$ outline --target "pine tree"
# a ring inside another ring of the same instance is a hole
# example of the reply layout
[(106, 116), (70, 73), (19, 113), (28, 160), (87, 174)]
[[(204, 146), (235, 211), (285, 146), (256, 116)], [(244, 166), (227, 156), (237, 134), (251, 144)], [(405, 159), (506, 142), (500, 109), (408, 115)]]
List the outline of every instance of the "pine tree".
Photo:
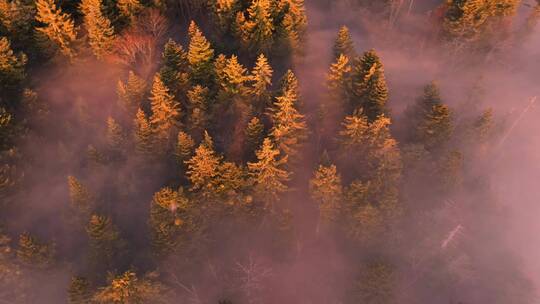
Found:
[(138, 153), (144, 156), (151, 156), (155, 150), (153, 138), (153, 132), (149, 122), (143, 110), (139, 108), (137, 112), (136, 117), (134, 121), (135, 127), (134, 137), (135, 141), (135, 148)]
[(88, 40), (94, 54), (99, 59), (101, 59), (112, 51), (115, 38), (114, 28), (112, 25), (110, 20), (102, 13), (103, 7), (102, 0), (82, 0), (80, 7), (82, 13), (84, 17), (84, 23), (88, 36)]
[(122, 255), (125, 247), (125, 243), (121, 238), (117, 229), (112, 223), (111, 219), (108, 217), (95, 214), (91, 216), (86, 228), (86, 230), (89, 240), (89, 252), (91, 264), (100, 269), (111, 270)]
[(269, 88), (272, 84), (272, 79), (273, 71), (271, 67), (268, 63), (267, 59), (262, 53), (257, 59), (255, 66), (252, 71), (250, 76), (251, 88), (251, 94), (255, 96), (259, 103), (259, 104), (263, 106), (267, 104), (270, 95)]
[(182, 131), (181, 130), (178, 134), (176, 147), (175, 152), (175, 156), (179, 165), (184, 168), (185, 161), (189, 159), (193, 155), (194, 151), (195, 143), (192, 137), (188, 134)]
[(68, 180), (69, 194), (71, 203), (71, 207), (85, 220), (89, 216), (91, 212), (94, 208), (95, 202), (94, 198), (88, 189), (80, 182), (73, 176), (68, 176)]
[(369, 51), (364, 53), (362, 57), (354, 62), (352, 75), (353, 85), (353, 91), (354, 95), (352, 99), (352, 104), (353, 110), (361, 108), (370, 121), (374, 121), (379, 115), (388, 113), (387, 112), (386, 104), (388, 100), (388, 91), (385, 79), (383, 66), (378, 56), (374, 50)]
[(307, 137), (307, 126), (304, 115), (300, 114), (295, 107), (297, 101), (296, 96), (291, 93), (291, 91), (287, 91), (283, 96), (277, 97), (273, 107), (271, 110), (273, 127), (270, 131), (270, 134), (281, 151), (286, 155), (292, 158), (296, 157), (303, 142)]
[(339, 219), (343, 197), (343, 189), (340, 175), (337, 173), (337, 169), (335, 165), (325, 166), (321, 164), (310, 181), (310, 191), (312, 199), (319, 205), (319, 222), (326, 226), (335, 224)]
[(356, 57), (356, 53), (352, 39), (349, 30), (346, 26), (342, 26), (339, 31), (336, 39), (334, 45), (333, 50), (334, 60), (336, 60), (342, 55), (350, 59), (351, 59)]
[(111, 152), (116, 153), (121, 153), (125, 147), (126, 141), (124, 130), (122, 128), (112, 117), (108, 117), (107, 122), (106, 140), (108, 148)]
[(2, 100), (7, 97), (5, 94), (14, 89), (18, 88), (26, 76), (25, 71), (25, 67), (27, 60), (26, 56), (22, 54), (15, 55), (11, 47), (10, 41), (5, 37), (0, 37), (0, 87), (3, 92), (0, 92), (0, 105), (6, 101)]
[(287, 162), (287, 157), (286, 155), (280, 158), (280, 151), (275, 147), (270, 138), (265, 138), (261, 147), (256, 153), (257, 158), (257, 162), (248, 162), (249, 173), (253, 182), (255, 193), (266, 203), (266, 207), (268, 208), (274, 209), (274, 203), (279, 200), (279, 195), (288, 190), (286, 183), (289, 179), (290, 173), (283, 169), (283, 167)]
[(191, 231), (193, 223), (189, 216), (189, 212), (191, 207), (189, 200), (185, 195), (182, 189), (175, 191), (170, 188), (164, 188), (154, 194), (151, 204), (149, 225), (150, 225), (152, 236), (152, 242), (155, 252), (159, 255), (172, 252), (179, 244), (180, 232), (188, 233)]
[(210, 120), (208, 106), (210, 98), (210, 91), (208, 88), (197, 85), (187, 92), (188, 100), (188, 109), (189, 113), (188, 120), (188, 125), (192, 133), (196, 137), (200, 136), (206, 128), (209, 121)]
[(275, 31), (280, 42), (279, 46), (289, 51), (296, 55), (303, 55), (303, 50), (302, 45), (307, 27), (307, 18), (305, 10), (304, 1), (302, 0), (284, 0), (279, 2), (278, 7), (278, 11), (274, 14), (276, 17), (273, 21), (275, 25)]
[(16, 255), (19, 262), (24, 265), (39, 268), (46, 268), (50, 266), (53, 262), (54, 250), (54, 246), (42, 243), (36, 238), (28, 233), (24, 233), (20, 235)]
[(190, 78), (194, 84), (199, 84), (205, 86), (209, 86), (212, 73), (212, 62), (214, 55), (214, 50), (212, 49), (210, 44), (204, 36), (196, 24), (192, 21), (189, 28), (189, 33), (190, 39), (188, 51), (188, 59), (190, 67)]
[(169, 88), (171, 92), (178, 94), (180, 88), (187, 85), (188, 79), (187, 73), (189, 64), (188, 59), (188, 54), (184, 50), (182, 46), (171, 39), (165, 44), (162, 56), (162, 66), (160, 70), (160, 77), (165, 85)]
[(59, 50), (64, 55), (71, 58), (75, 55), (74, 46), (77, 34), (77, 30), (71, 17), (69, 14), (62, 12), (61, 8), (57, 7), (53, 0), (37, 0), (36, 3), (37, 10), (36, 19), (42, 25), (35, 29), (42, 35), (48, 46), (53, 48), (53, 51)]
[(208, 135), (205, 140), (197, 148), (193, 157), (185, 162), (188, 169), (186, 174), (188, 177), (192, 185), (192, 190), (198, 190), (202, 189), (205, 194), (210, 195), (214, 190), (215, 184), (215, 180), (218, 175), (218, 169), (221, 162), (221, 157), (216, 154), (213, 148), (213, 144), (211, 143), (211, 139)]
[(117, 87), (117, 93), (121, 106), (129, 113), (135, 113), (145, 98), (146, 94), (147, 86), (146, 82), (132, 71), (129, 71), (128, 78), (126, 84), (119, 80)]
[(179, 104), (169, 92), (169, 89), (164, 84), (157, 74), (154, 78), (154, 82), (152, 87), (150, 101), (151, 99), (151, 108), (152, 114), (150, 117), (150, 123), (153, 133), (156, 137), (161, 149), (167, 149), (173, 131), (180, 126), (180, 116), (181, 114)]
[(68, 304), (90, 304), (92, 296), (90, 290), (90, 285), (87, 279), (80, 277), (72, 277), (70, 283), (68, 290)]

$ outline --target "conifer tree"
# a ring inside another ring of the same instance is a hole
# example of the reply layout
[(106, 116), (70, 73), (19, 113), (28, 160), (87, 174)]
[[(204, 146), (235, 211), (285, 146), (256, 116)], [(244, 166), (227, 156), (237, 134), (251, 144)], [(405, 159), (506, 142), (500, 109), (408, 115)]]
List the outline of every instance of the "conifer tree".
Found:
[(64, 55), (71, 58), (75, 55), (74, 45), (77, 35), (77, 31), (74, 22), (69, 14), (62, 12), (61, 8), (57, 7), (53, 0), (36, 0), (36, 6), (37, 10), (36, 19), (41, 25), (36, 28), (37, 32), (42, 35), (42, 36), (49, 47), (53, 48), (52, 52), (58, 50)]
[(242, 66), (238, 61), (238, 58), (234, 55), (229, 59), (228, 59), (227, 63), (223, 70), (223, 75), (224, 77), (220, 84), (225, 93), (229, 96), (243, 96), (247, 93), (247, 89), (246, 84), (250, 77), (246, 74), (248, 70)]
[(19, 262), (24, 265), (39, 268), (46, 268), (50, 266), (53, 262), (54, 250), (54, 246), (42, 243), (36, 238), (28, 233), (22, 233), (19, 238), (18, 246), (16, 255)]
[(267, 208), (274, 209), (274, 203), (279, 201), (279, 195), (288, 190), (286, 183), (289, 179), (290, 173), (286, 171), (283, 167), (287, 162), (287, 156), (280, 157), (281, 154), (279, 150), (275, 147), (270, 138), (265, 138), (260, 148), (256, 153), (257, 161), (252, 163), (250, 161), (248, 164), (249, 173), (253, 182), (255, 192), (265, 203)]
[(25, 67), (27, 60), (26, 56), (23, 53), (16, 55), (11, 47), (10, 41), (5, 37), (0, 37), (0, 87), (3, 92), (0, 92), (0, 105), (6, 101), (2, 100), (7, 97), (7, 93), (20, 86), (21, 82), (26, 78)]
[(95, 201), (92, 195), (86, 187), (79, 181), (73, 176), (68, 176), (68, 180), (69, 194), (71, 203), (71, 207), (86, 221), (86, 218), (90, 216), (91, 211), (94, 209)]
[(337, 173), (337, 169), (335, 165), (325, 166), (321, 164), (310, 181), (310, 192), (313, 199), (319, 206), (319, 223), (327, 226), (334, 224), (338, 221), (342, 206), (341, 206), (343, 198), (343, 189), (340, 175)]
[(108, 286), (100, 289), (93, 297), (92, 302), (97, 304), (124, 303), (149, 303), (164, 304), (166, 291), (165, 287), (150, 276), (140, 278), (132, 271), (128, 271), (124, 273), (111, 278)]
[(108, 117), (107, 121), (106, 140), (108, 148), (111, 152), (116, 153), (121, 153), (125, 146), (126, 142), (125, 134), (122, 128), (112, 117)]
[(199, 137), (203, 132), (205, 130), (210, 119), (208, 106), (210, 98), (210, 91), (208, 88), (197, 85), (187, 92), (188, 101), (188, 109), (189, 113), (188, 120), (188, 125), (191, 131), (194, 136)]
[(117, 229), (112, 223), (111, 219), (108, 217), (95, 214), (91, 216), (86, 228), (86, 231), (89, 239), (90, 263), (99, 269), (111, 270), (122, 255), (125, 247), (125, 243), (121, 238)]
[(374, 50), (369, 51), (364, 53), (362, 57), (354, 62), (352, 74), (353, 88), (354, 95), (352, 99), (352, 110), (361, 108), (370, 121), (374, 121), (379, 115), (387, 113), (386, 104), (388, 97), (388, 91), (385, 79), (383, 66), (378, 56)]
[(90, 304), (92, 296), (90, 290), (90, 285), (87, 279), (80, 277), (75, 276), (71, 278), (70, 284), (68, 290), (68, 304)]
[(171, 39), (165, 44), (162, 56), (162, 66), (160, 70), (160, 77), (164, 83), (173, 93), (178, 94), (180, 88), (187, 85), (188, 79), (187, 73), (189, 64), (188, 59), (188, 54), (184, 50), (182, 46)]
[(100, 59), (109, 54), (112, 50), (115, 38), (114, 28), (112, 25), (110, 20), (102, 13), (103, 7), (102, 0), (82, 0), (80, 7), (82, 13), (84, 17), (84, 25), (86, 29), (90, 46), (95, 56)]
[(168, 188), (164, 188), (154, 194), (151, 204), (149, 224), (152, 232), (152, 242), (155, 250), (158, 255), (172, 252), (179, 244), (180, 232), (189, 233), (192, 228), (192, 219), (189, 218), (189, 213), (191, 206), (189, 200), (185, 195), (182, 188), (178, 191)]
[(176, 147), (175, 151), (175, 155), (179, 164), (183, 166), (185, 161), (186, 161), (193, 155), (194, 151), (195, 143), (192, 137), (188, 134), (182, 131), (181, 130), (178, 134)]
[(356, 58), (356, 52), (354, 46), (348, 27), (342, 26), (339, 31), (336, 39), (334, 44), (333, 51), (334, 60), (336, 60), (342, 55), (350, 59)]
[(214, 50), (212, 49), (210, 44), (204, 36), (196, 24), (192, 21), (189, 27), (189, 35), (190, 39), (188, 51), (188, 59), (190, 67), (190, 78), (194, 84), (198, 84), (208, 86), (212, 73), (212, 62), (214, 55)]
[(350, 100), (351, 92), (351, 87), (350, 76), (351, 68), (349, 64), (349, 58), (342, 54), (338, 58), (336, 62), (331, 65), (329, 73), (327, 76), (328, 98), (321, 106), (321, 111), (325, 114), (324, 121), (325, 127), (330, 134), (334, 131), (334, 121), (341, 120), (349, 108), (348, 100)]
[(299, 101), (300, 97), (299, 86), (298, 80), (296, 76), (292, 71), (293, 70), (287, 70), (287, 71), (281, 79), (280, 82), (280, 88), (278, 96), (281, 95), (285, 95), (286, 92), (288, 92), (292, 95), (296, 96), (297, 102), (296, 106), (297, 108), (301, 108), (301, 104)]
[(248, 46), (247, 46), (248, 50), (257, 54), (260, 53), (268, 53), (272, 47), (273, 41), (273, 33), (274, 29), (273, 20), (271, 14), (271, 4), (269, 0), (254, 0), (251, 4), (247, 11), (248, 13), (248, 20), (243, 27), (243, 29), (246, 33)]
[(255, 150), (259, 148), (263, 142), (264, 136), (264, 126), (258, 117), (253, 117), (249, 122), (245, 131), (246, 140), (247, 144), (247, 149), (248, 155), (254, 155)]
[(126, 83), (119, 81), (117, 87), (117, 93), (121, 106), (129, 113), (135, 113), (145, 98), (147, 87), (146, 82), (132, 71), (129, 71), (128, 78)]
[(273, 71), (271, 67), (268, 63), (268, 59), (262, 53), (257, 59), (255, 66), (252, 71), (250, 76), (251, 88), (251, 94), (255, 96), (258, 100), (259, 104), (263, 106), (267, 104), (270, 95), (269, 88), (272, 84), (272, 79)]
[(452, 116), (451, 112), (448, 106), (442, 103), (439, 89), (436, 83), (432, 82), (424, 87), (423, 95), (417, 101), (414, 107), (408, 110), (408, 115), (412, 124), (413, 132), (413, 141), (424, 144), (427, 150), (440, 148), (449, 140), (453, 131)]
[(153, 133), (156, 137), (161, 149), (167, 149), (173, 131), (180, 126), (180, 105), (174, 98), (162, 81), (159, 75), (154, 76), (154, 82), (152, 87), (150, 101), (151, 99), (151, 108), (152, 114), (150, 117), (150, 123)]
[(488, 40), (493, 34), (500, 35), (505, 34), (504, 21), (515, 14), (520, 0), (501, 0), (497, 1), (489, 0), (448, 0), (446, 6), (446, 10), (443, 25), (444, 34), (451, 39), (459, 39), (465, 42), (476, 42), (481, 39)]
[(134, 20), (137, 15), (142, 11), (144, 7), (139, 0), (119, 0), (116, 4), (117, 7), (122, 17), (128, 20)]
[(16, 49), (23, 49), (27, 52), (31, 50), (34, 46), (34, 32), (36, 8), (34, 2), (18, 1), (0, 0), (0, 37), (4, 36), (8, 37)]
[(216, 180), (215, 180), (218, 175), (218, 169), (221, 162), (221, 157), (216, 154), (213, 148), (213, 145), (209, 136), (205, 136), (205, 140), (200, 144), (192, 158), (185, 162), (187, 166), (187, 175), (192, 185), (192, 190), (203, 190), (204, 194), (211, 194), (214, 190)]
[(355, 283), (351, 296), (351, 301), (354, 302), (370, 304), (383, 304), (395, 302), (395, 284), (396, 276), (394, 267), (386, 262), (377, 261), (367, 264), (361, 271), (361, 273)]
[(272, 116), (273, 127), (270, 131), (270, 134), (281, 151), (286, 155), (293, 158), (297, 156), (298, 150), (307, 136), (307, 126), (304, 115), (300, 114), (295, 107), (296, 100), (296, 96), (291, 93), (291, 91), (286, 91), (284, 95), (276, 98), (276, 102), (271, 110)]
[(144, 156), (151, 156), (155, 148), (153, 138), (153, 132), (147, 117), (143, 110), (139, 108), (137, 112), (136, 117), (134, 121), (135, 127), (134, 137), (135, 141), (135, 148), (138, 153)]

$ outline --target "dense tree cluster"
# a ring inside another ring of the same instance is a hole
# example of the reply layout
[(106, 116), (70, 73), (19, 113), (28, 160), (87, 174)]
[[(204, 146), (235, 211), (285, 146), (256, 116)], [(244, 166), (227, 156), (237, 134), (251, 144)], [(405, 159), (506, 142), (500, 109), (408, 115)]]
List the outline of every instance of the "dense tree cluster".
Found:
[[(383, 51), (357, 48), (348, 26), (339, 27), (331, 53), (327, 75), (318, 104), (306, 100), (296, 68), (306, 50), (307, 16), (303, 0), (213, 0), (166, 1), (111, 0), (53, 1), (0, 0), (0, 223), (9, 225), (0, 227), (0, 303), (47, 303), (41, 296), (59, 297), (40, 285), (46, 277), (61, 287), (62, 301), (73, 304), (94, 303), (433, 303), (434, 297), (448, 303), (528, 303), (529, 288), (519, 272), (510, 266), (492, 266), (504, 262), (506, 252), (487, 253), (476, 244), (455, 241), (464, 226), (472, 238), (497, 238), (498, 230), (488, 228), (500, 218), (482, 176), (467, 167), (472, 162), (487, 161), (499, 130), (493, 110), (476, 108), (462, 115), (445, 98), (444, 83), (431, 82), (418, 89), (418, 96), (401, 115), (392, 113), (392, 91), (385, 74)], [(515, 15), (519, 0), (449, 0), (442, 4), (438, 39), (485, 55), (511, 34), (510, 28), (499, 31)], [(342, 284), (335, 299), (319, 299), (314, 294), (281, 293), (283, 269), (298, 265), (308, 250), (323, 251), (330, 241), (348, 267), (347, 274), (315, 275), (311, 286)], [(61, 94), (44, 94), (52, 84), (45, 79), (48, 69), (61, 70), (76, 76), (94, 65), (115, 75), (107, 90), (117, 95), (102, 108), (101, 89), (91, 83), (70, 87)], [(64, 199), (54, 219), (39, 219), (31, 226), (22, 209), (41, 199), (25, 190), (47, 182), (54, 183), (50, 193), (61, 192)], [(467, 215), (456, 221), (444, 216), (457, 199)], [(363, 0), (357, 3), (379, 13), (395, 6), (394, 1), (383, 1), (375, 6)], [(60, 109), (51, 98), (63, 94), (74, 96), (69, 109)], [(536, 6), (521, 33), (532, 30), (540, 11)], [(501, 274), (515, 277), (506, 283), (491, 284), (487, 278)], [(54, 163), (41, 163), (40, 145), (55, 152), (45, 157)], [(480, 95), (471, 94), (470, 103), (479, 103)], [(472, 263), (489, 257), (494, 264)], [(51, 232), (39, 227), (53, 221)], [(14, 224), (18, 215), (26, 221)]]

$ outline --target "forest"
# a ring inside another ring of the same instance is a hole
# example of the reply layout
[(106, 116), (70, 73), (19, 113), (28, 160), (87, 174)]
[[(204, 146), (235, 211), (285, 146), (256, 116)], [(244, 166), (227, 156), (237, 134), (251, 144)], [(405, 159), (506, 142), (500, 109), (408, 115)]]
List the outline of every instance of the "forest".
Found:
[[(539, 304), (540, 266), (527, 265), (526, 256), (539, 256), (527, 234), (516, 228), (518, 200), (511, 190), (537, 203), (538, 179), (539, 147), (528, 157), (523, 147), (540, 131), (535, 112), (540, 66), (540, 0), (0, 0), (0, 304), (147, 304), (419, 304)], [(532, 207), (520, 212), (534, 214)]]

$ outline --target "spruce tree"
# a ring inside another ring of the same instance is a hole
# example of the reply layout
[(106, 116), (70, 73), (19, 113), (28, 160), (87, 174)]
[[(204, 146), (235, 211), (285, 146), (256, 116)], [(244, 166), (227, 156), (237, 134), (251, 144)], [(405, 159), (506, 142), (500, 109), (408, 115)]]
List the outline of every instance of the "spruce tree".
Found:
[(158, 304), (165, 303), (165, 295), (167, 294), (167, 290), (162, 284), (158, 282), (151, 275), (140, 278), (132, 271), (128, 271), (126, 272), (111, 278), (108, 286), (99, 289), (94, 295), (92, 299), (92, 303), (100, 304), (121, 303), (154, 303)]
[(209, 111), (210, 89), (197, 85), (187, 92), (188, 101), (188, 125), (192, 134), (197, 138), (199, 138), (207, 127), (209, 120), (210, 122)]
[(68, 304), (90, 304), (92, 295), (90, 289), (90, 285), (87, 279), (80, 277), (75, 276), (71, 278), (70, 284), (68, 290)]
[(4, 92), (0, 92), (0, 105), (5, 104), (4, 98), (8, 97), (7, 93), (19, 87), (26, 76), (25, 67), (28, 58), (22, 53), (16, 55), (12, 49), (10, 41), (5, 37), (0, 37), (0, 89)]
[(257, 162), (248, 162), (248, 167), (250, 176), (254, 185), (254, 190), (257, 196), (265, 203), (267, 208), (274, 209), (274, 203), (279, 201), (281, 194), (288, 190), (287, 182), (291, 173), (282, 168), (287, 162), (287, 155), (280, 157), (281, 153), (274, 145), (270, 138), (265, 138), (260, 148), (256, 153), (257, 158)]
[(353, 88), (352, 109), (363, 109), (364, 113), (370, 121), (374, 121), (379, 115), (387, 114), (386, 104), (388, 100), (388, 90), (385, 79), (383, 66), (374, 49), (364, 53), (362, 57), (354, 62), (352, 74)]
[(246, 84), (250, 77), (247, 74), (247, 69), (242, 66), (238, 61), (238, 59), (234, 54), (228, 60), (226, 65), (223, 70), (223, 80), (220, 84), (225, 93), (229, 96), (243, 96), (248, 92)]
[(263, 141), (264, 137), (264, 126), (258, 117), (253, 117), (249, 122), (245, 131), (247, 145), (246, 145), (248, 156), (249, 154), (252, 159), (251, 155), (255, 155), (254, 151), (260, 147)]
[(151, 204), (149, 225), (150, 225), (152, 236), (152, 244), (157, 255), (173, 252), (179, 244), (180, 232), (189, 233), (192, 228), (193, 222), (189, 215), (190, 208), (192, 208), (188, 199), (185, 195), (182, 189), (176, 191), (170, 188), (164, 188), (154, 194)]
[(173, 133), (180, 124), (180, 117), (181, 113), (179, 104), (170, 93), (168, 88), (164, 84), (159, 75), (155, 75), (153, 85), (151, 91), (151, 108), (152, 114), (150, 117), (150, 124), (152, 128), (152, 132), (156, 137), (158, 143), (163, 151), (167, 149)]
[(120, 153), (125, 149), (126, 141), (125, 133), (121, 126), (111, 117), (108, 117), (107, 122), (106, 137), (107, 147), (111, 153), (116, 154)]
[(179, 94), (179, 90), (183, 87), (187, 85), (188, 79), (187, 73), (189, 64), (188, 59), (188, 54), (184, 50), (182, 46), (171, 39), (165, 44), (162, 56), (162, 66), (160, 70), (160, 77), (165, 85), (175, 94)]
[(178, 134), (176, 147), (175, 151), (175, 155), (179, 164), (184, 167), (184, 162), (188, 160), (193, 155), (194, 151), (195, 143), (192, 137), (188, 134), (182, 131), (181, 130)]
[(119, 0), (116, 4), (117, 7), (122, 17), (130, 21), (134, 20), (137, 15), (144, 9), (144, 7), (139, 0)]
[(429, 150), (435, 149), (443, 147), (445, 143), (449, 141), (453, 131), (452, 114), (448, 106), (442, 103), (438, 86), (434, 81), (424, 87), (423, 94), (417, 101), (413, 107), (409, 109), (407, 114), (412, 126), (412, 137), (414, 142), (421, 143)]
[(334, 60), (336, 60), (342, 55), (350, 59), (356, 58), (356, 53), (352, 39), (349, 30), (346, 26), (342, 26), (339, 31), (336, 39), (334, 44), (333, 51)]
[(111, 21), (102, 13), (103, 7), (102, 0), (82, 0), (80, 8), (83, 15), (84, 25), (87, 32), (89, 44), (95, 56), (99, 59), (101, 59), (105, 56), (111, 53), (115, 38), (114, 28), (111, 23)]
[(337, 173), (337, 169), (335, 165), (325, 166), (321, 164), (310, 181), (310, 191), (312, 199), (319, 205), (319, 224), (322, 224), (326, 226), (333, 225), (338, 222), (342, 207), (341, 205), (343, 200), (343, 189), (340, 175)]
[(119, 81), (117, 87), (117, 93), (121, 106), (130, 114), (135, 113), (142, 103), (145, 98), (146, 94), (147, 86), (146, 82), (132, 71), (129, 71), (128, 78), (126, 83)]
[(23, 49), (32, 54), (34, 50), (33, 51), (35, 41), (34, 32), (36, 7), (34, 2), (24, 1), (20, 1), (0, 0), (0, 37), (4, 36), (9, 37), (15, 48), (19, 50)]
[(45, 268), (49, 267), (53, 263), (54, 253), (54, 246), (40, 242), (37, 238), (33, 236), (28, 233), (24, 233), (20, 235), (16, 255), (19, 262), (24, 265), (32, 267), (41, 268)]
[(86, 231), (89, 239), (89, 256), (91, 264), (98, 269), (110, 270), (114, 269), (115, 262), (120, 262), (119, 258), (121, 257), (125, 248), (125, 244), (116, 228), (109, 217), (93, 214), (90, 219), (86, 227)]
[(271, 67), (268, 62), (267, 58), (262, 53), (257, 59), (255, 66), (252, 71), (250, 76), (251, 88), (251, 94), (254, 95), (258, 102), (261, 106), (265, 106), (267, 103), (270, 95), (269, 88), (272, 84), (272, 79), (273, 71)]
[(69, 197), (70, 197), (71, 206), (82, 218), (85, 221), (95, 207), (95, 200), (93, 196), (87, 188), (78, 180), (73, 176), (68, 176)]
[(152, 155), (155, 149), (154, 144), (153, 136), (153, 132), (147, 117), (143, 110), (139, 108), (137, 112), (136, 117), (134, 121), (135, 128), (134, 132), (135, 148), (139, 154), (147, 157)]
[(342, 120), (344, 116), (350, 108), (348, 102), (350, 100), (351, 92), (351, 85), (350, 76), (351, 68), (349, 62), (349, 58), (342, 54), (338, 58), (336, 62), (331, 65), (330, 70), (327, 76), (327, 81), (328, 95), (326, 100), (321, 105), (321, 111), (323, 114), (323, 126), (328, 135), (333, 133), (336, 127), (335, 122), (337, 120)]
[(283, 76), (280, 81), (280, 89), (278, 95), (278, 96), (287, 94), (285, 93), (289, 91), (289, 94), (296, 96), (297, 102), (295, 106), (295, 107), (300, 108), (301, 108), (300, 96), (298, 79), (297, 78), (295, 74), (289, 68)]
[(260, 53), (268, 53), (272, 47), (273, 41), (273, 33), (274, 29), (273, 20), (271, 14), (271, 4), (269, 0), (254, 0), (251, 4), (247, 11), (248, 13), (248, 20), (245, 25), (245, 29), (247, 32), (248, 42), (248, 50), (257, 54)]
[(221, 157), (215, 153), (211, 139), (208, 135), (203, 142), (198, 146), (193, 157), (185, 162), (187, 166), (187, 170), (186, 174), (192, 185), (192, 190), (203, 190), (203, 194), (207, 195), (211, 195), (215, 187), (216, 178), (218, 175), (218, 169), (221, 162)]
[(214, 55), (214, 50), (212, 49), (210, 44), (204, 36), (196, 24), (192, 21), (189, 27), (189, 35), (190, 39), (188, 51), (188, 60), (190, 67), (190, 78), (194, 84), (199, 84), (205, 86), (209, 86), (212, 73), (212, 62)]
[(77, 29), (70, 15), (62, 11), (54, 2), (54, 0), (36, 0), (36, 6), (37, 10), (36, 19), (40, 24), (36, 29), (39, 34), (42, 35), (42, 40), (54, 53), (57, 49), (64, 55), (70, 58), (74, 57), (75, 53), (74, 46), (77, 34)]
[(307, 137), (307, 126), (304, 115), (300, 114), (295, 107), (297, 101), (296, 96), (291, 93), (291, 91), (287, 91), (283, 96), (277, 97), (273, 107), (271, 110), (271, 116), (273, 124), (270, 134), (281, 151), (286, 155), (292, 158), (296, 158), (299, 149)]

